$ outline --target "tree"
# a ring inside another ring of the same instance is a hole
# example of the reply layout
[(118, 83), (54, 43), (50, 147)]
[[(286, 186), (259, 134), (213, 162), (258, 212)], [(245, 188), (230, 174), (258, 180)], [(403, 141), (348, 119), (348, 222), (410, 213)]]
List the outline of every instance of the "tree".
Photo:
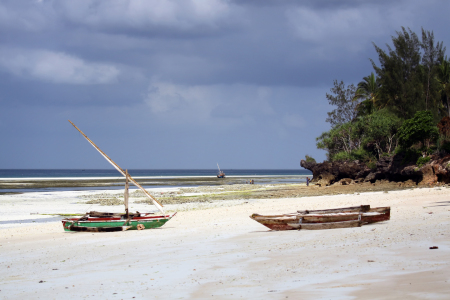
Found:
[(437, 125), (439, 132), (440, 135), (444, 143), (450, 141), (450, 117), (447, 116), (443, 118)]
[(399, 131), (399, 144), (402, 148), (406, 149), (418, 143), (422, 143), (422, 147), (430, 148), (430, 143), (435, 142), (438, 137), (438, 128), (434, 123), (432, 113), (429, 111), (417, 111), (413, 118), (406, 120), (400, 128)]
[(355, 121), (337, 125), (327, 132), (322, 133), (320, 137), (316, 138), (317, 144), (317, 148), (326, 150), (328, 152), (327, 155), (329, 160), (334, 160), (335, 155), (341, 152), (345, 152), (346, 154), (350, 154), (354, 151), (361, 148), (364, 135), (362, 132), (362, 124), (359, 120), (355, 120)]
[(326, 97), (331, 105), (337, 106), (337, 108), (332, 111), (327, 113), (329, 117), (325, 120), (335, 127), (351, 121), (355, 119), (357, 115), (356, 107), (359, 103), (359, 101), (352, 101), (355, 97), (356, 87), (352, 84), (346, 87), (342, 80), (339, 84), (337, 80), (333, 80), (334, 87), (330, 89), (333, 94), (326, 94)]
[(360, 104), (358, 105), (357, 110), (359, 115), (366, 115), (371, 114), (378, 105), (377, 101), (379, 97), (380, 84), (378, 79), (373, 72), (368, 76), (364, 77), (362, 81), (358, 83), (357, 88), (355, 95), (354, 100), (362, 100)]
[(377, 66), (373, 60), (371, 60), (373, 66), (379, 78), (380, 88), (379, 95), (380, 107), (387, 107), (401, 117), (411, 118), (416, 111), (426, 109), (423, 94), (423, 69), (420, 64), (421, 60), (421, 43), (415, 33), (402, 27), (402, 31), (396, 32), (398, 37), (392, 37), (394, 48), (387, 45), (388, 53), (383, 50), (374, 44), (374, 46), (379, 57), (380, 67)]
[(448, 61), (446, 56), (442, 61), (440, 65), (438, 67), (436, 73), (436, 78), (439, 84), (439, 91), (441, 95), (441, 101), (442, 105), (446, 108), (446, 112), (447, 116), (450, 116), (450, 105), (449, 101), (450, 97), (450, 61)]
[(366, 145), (373, 144), (377, 153), (377, 157), (379, 157), (384, 153), (391, 154), (398, 144), (398, 129), (403, 121), (394, 114), (385, 108), (380, 110), (379, 110), (370, 115), (365, 117), (364, 120), (365, 125), (364, 130), (365, 135), (364, 144)]
[[(435, 46), (434, 39), (434, 33), (429, 31), (425, 31), (422, 27), (422, 41), (421, 46), (423, 50), (422, 63), (423, 67), (425, 71), (425, 80), (424, 84), (425, 94), (425, 108), (426, 110), (439, 107), (440, 102), (439, 83), (436, 79), (436, 74), (438, 70), (440, 63), (443, 59), (446, 48), (443, 46), (443, 42), (438, 42)], [(432, 110), (437, 113), (437, 110)]]

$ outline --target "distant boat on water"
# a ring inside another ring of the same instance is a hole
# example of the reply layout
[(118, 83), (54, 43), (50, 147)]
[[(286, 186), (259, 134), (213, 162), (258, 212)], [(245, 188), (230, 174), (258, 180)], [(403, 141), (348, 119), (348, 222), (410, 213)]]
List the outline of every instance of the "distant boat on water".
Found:
[(217, 162), (218, 169), (217, 178), (224, 178), (226, 177), (224, 172), (220, 170), (220, 168)]

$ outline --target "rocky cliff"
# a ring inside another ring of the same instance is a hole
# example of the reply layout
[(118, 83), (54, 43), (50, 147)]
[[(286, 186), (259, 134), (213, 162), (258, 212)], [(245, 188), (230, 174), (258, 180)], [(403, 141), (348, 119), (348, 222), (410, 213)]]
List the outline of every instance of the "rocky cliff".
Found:
[(412, 163), (404, 163), (405, 159), (400, 155), (381, 158), (377, 163), (375, 168), (371, 169), (364, 163), (357, 161), (335, 162), (325, 162), (321, 163), (307, 162), (301, 159), (300, 166), (313, 172), (313, 178), (311, 182), (323, 186), (327, 186), (335, 183), (344, 184), (349, 184), (355, 182), (370, 182), (374, 183), (378, 180), (385, 180), (399, 182), (407, 182), (422, 185), (434, 185), (440, 183), (450, 183), (450, 155), (442, 157), (436, 156), (432, 156), (430, 162), (419, 168), (419, 167)]

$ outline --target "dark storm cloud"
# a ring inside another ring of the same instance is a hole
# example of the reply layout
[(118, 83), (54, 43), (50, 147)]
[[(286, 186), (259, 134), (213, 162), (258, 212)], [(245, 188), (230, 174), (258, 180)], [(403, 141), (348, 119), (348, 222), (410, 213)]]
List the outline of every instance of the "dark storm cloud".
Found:
[[(73, 73), (86, 71), (85, 81), (95, 82), (95, 72), (105, 79), (99, 81), (112, 83), (121, 71), (122, 65), (136, 67), (135, 71), (148, 77), (157, 76), (162, 79), (180, 81), (184, 83), (230, 83), (302, 85), (317, 84), (325, 65), (332, 70), (336, 61), (348, 61), (355, 53), (362, 52), (371, 47), (370, 38), (381, 30), (371, 24), (380, 16), (373, 10), (371, 18), (367, 11), (347, 10), (348, 2), (332, 2), (338, 7), (344, 7), (343, 11), (333, 11), (323, 15), (312, 8), (310, 4), (284, 1), (275, 6), (273, 1), (270, 8), (261, 5), (248, 10), (244, 2), (208, 1), (206, 5), (199, 1), (185, 1), (183, 5), (177, 6), (174, 1), (113, 1), (81, 0), (77, 1), (22, 1), (10, 2), (12, 12), (20, 21), (16, 25), (11, 17), (8, 24), (24, 34), (23, 38), (32, 43), (36, 51), (43, 48), (54, 52), (53, 56), (72, 60)], [(29, 65), (28, 72), (40, 79), (50, 79), (33, 71), (33, 61), (23, 63)], [(24, 74), (23, 67), (9, 64), (9, 71)], [(81, 83), (84, 79), (74, 76), (66, 79)], [(41, 38), (29, 39), (30, 32)], [(52, 80), (65, 80), (59, 75)], [(361, 42), (362, 37), (366, 39), (365, 47)]]
[(312, 7), (318, 9), (332, 9), (342, 7), (353, 7), (370, 4), (381, 5), (387, 4), (391, 4), (394, 2), (406, 2), (404, 1), (380, 0), (338, 0), (340, 1), (332, 0), (305, 0), (301, 1), (295, 0), (231, 0), (231, 2), (237, 5), (249, 5), (257, 7), (265, 6), (272, 7), (286, 7), (299, 6)]
[[(81, 0), (73, 1), (51, 0), (6, 0), (0, 2), (0, 101), (2, 108), (0, 119), (17, 129), (13, 134), (3, 125), (1, 133), (8, 145), (24, 145), (23, 137), (37, 143), (40, 139), (58, 147), (58, 153), (71, 150), (56, 142), (65, 141), (71, 145), (62, 126), (69, 118), (82, 123), (99, 139), (119, 155), (127, 150), (108, 138), (122, 140), (123, 144), (138, 145), (142, 155), (149, 151), (160, 156), (169, 155), (184, 165), (160, 163), (157, 167), (207, 167), (216, 163), (217, 145), (228, 151), (221, 156), (229, 158), (228, 167), (297, 167), (299, 159), (305, 152), (317, 157), (325, 156), (315, 148), (315, 138), (329, 127), (324, 121), (329, 108), (325, 96), (335, 79), (355, 84), (373, 71), (369, 58), (377, 61), (372, 42), (383, 47), (402, 26), (409, 27), (419, 34), (421, 27), (434, 31), (436, 39), (450, 45), (446, 15), (450, 8), (449, 1), (343, 1), (189, 0), (182, 1), (134, 0)], [(65, 167), (66, 158), (35, 146), (42, 157), (40, 167), (53, 163)], [(23, 166), (30, 167), (36, 154), (30, 149), (21, 150), (29, 155)], [(6, 148), (4, 157), (11, 157), (10, 161), (20, 161), (15, 150)], [(256, 148), (261, 152), (257, 162), (245, 159)], [(272, 156), (270, 161), (263, 158), (282, 148), (285, 154)], [(125, 156), (139, 168), (138, 157)], [(189, 144), (186, 151), (176, 141)]]

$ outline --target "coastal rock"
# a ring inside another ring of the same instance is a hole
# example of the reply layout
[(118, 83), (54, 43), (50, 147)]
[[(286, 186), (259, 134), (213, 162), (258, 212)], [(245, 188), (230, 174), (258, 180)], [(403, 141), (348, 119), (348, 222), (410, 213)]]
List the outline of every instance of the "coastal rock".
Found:
[(335, 176), (329, 173), (323, 173), (319, 175), (318, 176), (317, 180), (318, 179), (316, 184), (320, 186), (328, 186), (332, 184), (335, 180)]
[(311, 171), (313, 175), (311, 182), (321, 186), (328, 186), (333, 184), (344, 185), (362, 181), (372, 183), (380, 181), (404, 182), (408, 187), (413, 183), (416, 185), (435, 185), (439, 183), (450, 184), (450, 155), (442, 157), (436, 156), (431, 156), (431, 160), (420, 168), (412, 162), (404, 162), (408, 160), (400, 155), (381, 157), (376, 164), (375, 169), (371, 169), (364, 164), (358, 161), (348, 161), (330, 162), (326, 161), (322, 163), (307, 162), (301, 159), (300, 166)]
[[(363, 178), (371, 171), (365, 164), (358, 161), (342, 162), (325, 162), (321, 163), (307, 162), (305, 160), (301, 160), (300, 165), (304, 168), (310, 170), (313, 174), (313, 178), (311, 182), (318, 184), (320, 180), (320, 186), (326, 186), (331, 184), (344, 178), (356, 179), (357, 178)], [(357, 174), (360, 176), (355, 176)]]
[(355, 183), (353, 182), (355, 181), (350, 178), (344, 178), (340, 180), (339, 181), (334, 183), (336, 185), (349, 185)]
[(419, 183), (419, 185), (433, 185), (437, 183), (438, 181), (437, 175), (435, 174), (434, 167), (430, 164), (425, 164), (420, 170), (420, 171), (422, 174), (422, 179)]
[(376, 174), (373, 172), (372, 172), (368, 174), (364, 179), (365, 182), (374, 182), (376, 179)]

